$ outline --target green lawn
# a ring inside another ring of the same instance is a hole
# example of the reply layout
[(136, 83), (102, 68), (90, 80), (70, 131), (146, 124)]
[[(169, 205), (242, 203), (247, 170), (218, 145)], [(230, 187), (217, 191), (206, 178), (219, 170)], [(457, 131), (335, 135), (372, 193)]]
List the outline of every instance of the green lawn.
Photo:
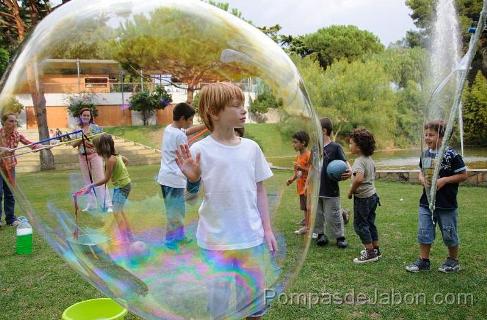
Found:
[[(291, 140), (283, 136), (279, 130), (279, 124), (245, 124), (245, 136), (254, 140), (259, 143), (269, 161), (278, 166), (289, 166), (295, 156), (295, 152), (292, 147)], [(121, 127), (105, 128), (105, 132), (144, 144), (154, 148), (160, 148), (161, 139), (164, 128), (160, 126), (133, 126), (129, 127)]]
[[(443, 274), (435, 271), (446, 256), (446, 250), (439, 239), (432, 250), (432, 266), (434, 270), (428, 273), (408, 274), (403, 267), (417, 257), (416, 232), (416, 214), (420, 188), (416, 185), (387, 182), (377, 182), (382, 205), (378, 210), (377, 221), (382, 244), (383, 258), (377, 263), (357, 266), (351, 262), (362, 248), (351, 223), (346, 226), (346, 232), (350, 247), (344, 250), (337, 249), (333, 244), (323, 248), (319, 248), (311, 244), (304, 266), (286, 296), (278, 297), (265, 319), (446, 319), (479, 319), (487, 317), (487, 273), (484, 237), (487, 231), (487, 223), (485, 205), (486, 188), (461, 187), (459, 196), (460, 208), (459, 228), (462, 242), (460, 257), (464, 270), (457, 274)], [(0, 232), (0, 319), (59, 319), (63, 310), (74, 302), (103, 296), (69, 267), (37, 234), (34, 238), (34, 253), (28, 257), (15, 255), (15, 229), (10, 227), (1, 227)], [(75, 172), (43, 172), (34, 174), (18, 174), (18, 183), (29, 198), (38, 215), (45, 215), (44, 199), (58, 199), (61, 206), (68, 211), (73, 208), (66, 194), (76, 183)], [(295, 223), (300, 217), (294, 186), (282, 189), (282, 185), (291, 173), (277, 170), (276, 175), (268, 184), (269, 193), (275, 194), (276, 190), (283, 190), (274, 222), (279, 232), (283, 233), (288, 246), (288, 265), (298, 265), (300, 252), (304, 252), (302, 239), (294, 235)], [(159, 166), (142, 166), (129, 168), (135, 186), (129, 198), (136, 203), (150, 203), (154, 207), (162, 206), (160, 191), (153, 180)], [(376, 292), (383, 298), (380, 302), (367, 304), (353, 303), (331, 304), (326, 298), (328, 293), (337, 297), (374, 298)], [(140, 210), (151, 216), (163, 217), (159, 210), (152, 211), (129, 206), (129, 212)], [(302, 295), (321, 298), (321, 303), (308, 306)], [(342, 205), (351, 209), (351, 201), (343, 198)], [(394, 303), (385, 303), (386, 294), (395, 299)], [(296, 294), (301, 294), (301, 304), (297, 303)], [(348, 182), (343, 182), (342, 191), (346, 189)], [(399, 296), (408, 300), (398, 303)], [(139, 319), (131, 315), (126, 319)], [(194, 207), (189, 215), (194, 217)]]

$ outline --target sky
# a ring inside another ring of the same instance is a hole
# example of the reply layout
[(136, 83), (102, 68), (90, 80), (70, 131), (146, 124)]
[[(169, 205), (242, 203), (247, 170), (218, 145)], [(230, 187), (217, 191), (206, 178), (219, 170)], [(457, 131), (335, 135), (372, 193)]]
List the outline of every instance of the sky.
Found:
[(256, 26), (270, 26), (278, 24), (282, 27), (281, 34), (301, 35), (314, 32), (321, 28), (336, 24), (341, 25), (355, 25), (361, 29), (369, 31), (378, 36), (382, 43), (386, 46), (390, 43), (403, 38), (407, 30), (416, 29), (409, 15), (411, 11), (405, 4), (406, 0), (221, 0), (229, 3), (230, 7), (239, 9), (242, 13), (242, 17), (251, 21)]
[[(411, 11), (405, 4), (406, 0), (215, 0), (219, 2), (229, 3), (230, 7), (238, 9), (242, 12), (242, 17), (251, 21), (256, 26), (270, 26), (278, 24), (282, 27), (281, 34), (301, 35), (314, 32), (321, 28), (336, 24), (341, 25), (355, 25), (361, 29), (369, 31), (377, 35), (383, 44), (387, 46), (392, 42), (402, 39), (405, 35), (407, 30), (416, 29), (409, 15)], [(50, 0), (53, 5), (59, 4), (62, 0)]]

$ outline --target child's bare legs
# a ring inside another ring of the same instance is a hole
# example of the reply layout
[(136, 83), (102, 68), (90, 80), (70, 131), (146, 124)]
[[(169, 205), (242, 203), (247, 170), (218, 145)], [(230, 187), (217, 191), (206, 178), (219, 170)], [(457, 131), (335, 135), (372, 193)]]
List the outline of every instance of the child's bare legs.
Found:
[(128, 219), (123, 211), (123, 207), (128, 197), (131, 187), (130, 183), (122, 188), (115, 188), (113, 196), (113, 208), (114, 212), (113, 215), (117, 224), (117, 229), (120, 235), (122, 242), (129, 242), (133, 241), (133, 237), (132, 232), (129, 226)]
[(131, 229), (130, 229), (128, 221), (124, 212), (122, 210), (121, 212), (117, 212), (113, 214), (117, 223), (118, 229), (121, 234), (122, 238), (126, 238), (123, 240), (128, 240), (126, 241), (131, 242), (133, 241), (133, 237)]
[(304, 218), (304, 226), (294, 232), (296, 234), (301, 235), (305, 234), (309, 231), (310, 225), (310, 214), (307, 202), (307, 200), (306, 196), (300, 195), (300, 207), (303, 212)]
[(423, 259), (429, 259), (431, 247), (431, 244), (420, 244), (420, 257)]
[(458, 248), (460, 247), (456, 246), (452, 246), (454, 247), (448, 247), (449, 257), (454, 259), (457, 260), (458, 260)]
[(308, 207), (304, 212), (305, 218), (305, 224), (306, 230), (309, 230), (310, 228), (310, 211)]

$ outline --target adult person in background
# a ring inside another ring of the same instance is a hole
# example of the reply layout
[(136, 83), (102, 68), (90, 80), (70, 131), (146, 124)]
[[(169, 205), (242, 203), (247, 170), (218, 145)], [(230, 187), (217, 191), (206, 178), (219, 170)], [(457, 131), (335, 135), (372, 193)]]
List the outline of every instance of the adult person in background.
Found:
[[(73, 147), (78, 148), (80, 168), (84, 183), (84, 185), (89, 185), (96, 181), (101, 181), (104, 177), (104, 170), (103, 159), (97, 154), (92, 140), (93, 136), (103, 132), (102, 128), (95, 124), (91, 110), (88, 108), (84, 108), (80, 110), (79, 117), (79, 128), (82, 130), (83, 134), (80, 133), (76, 135), (77, 140), (73, 143)], [(99, 207), (102, 211), (113, 212), (112, 203), (110, 195), (105, 184), (94, 188), (87, 194), (87, 202), (86, 207), (81, 211), (85, 211), (95, 210)], [(84, 139), (80, 139), (84, 136)]]
[[(17, 220), (14, 213), (15, 203), (15, 198), (10, 188), (15, 186), (15, 168), (17, 163), (17, 159), (15, 155), (15, 150), (20, 143), (27, 145), (34, 151), (42, 147), (38, 144), (34, 144), (17, 131), (17, 115), (14, 113), (7, 113), (1, 117), (2, 128), (0, 128), (0, 168), (2, 175), (0, 185), (0, 226), (1, 224), (2, 208), (5, 213), (5, 221), (8, 226), (17, 226), (19, 222)], [(2, 206), (2, 199), (3, 201), (3, 209)]]

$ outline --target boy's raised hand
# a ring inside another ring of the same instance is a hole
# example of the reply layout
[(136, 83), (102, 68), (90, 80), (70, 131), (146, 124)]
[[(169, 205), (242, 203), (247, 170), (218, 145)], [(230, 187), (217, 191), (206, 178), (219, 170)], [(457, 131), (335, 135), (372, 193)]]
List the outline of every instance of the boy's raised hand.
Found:
[(194, 160), (189, 150), (189, 146), (186, 144), (182, 144), (176, 151), (176, 162), (183, 174), (187, 177), (190, 182), (195, 182), (199, 180), (201, 176), (200, 159), (200, 154), (198, 153)]

